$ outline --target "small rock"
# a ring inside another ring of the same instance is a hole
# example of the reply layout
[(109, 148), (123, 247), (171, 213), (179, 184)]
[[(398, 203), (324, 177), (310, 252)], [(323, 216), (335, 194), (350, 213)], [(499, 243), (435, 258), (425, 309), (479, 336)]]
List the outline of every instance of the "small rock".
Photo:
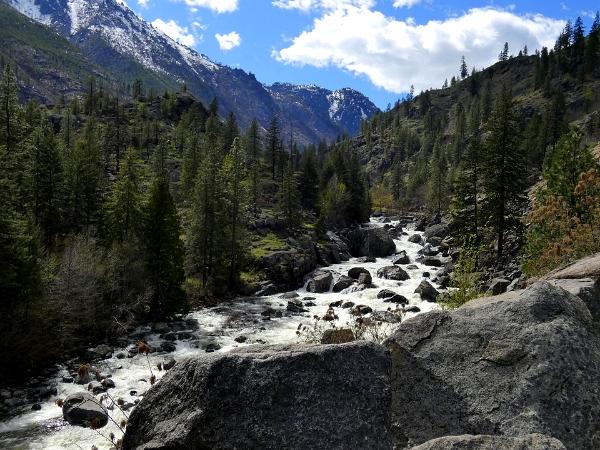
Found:
[(392, 297), (397, 294), (396, 293), (392, 291), (387, 289), (383, 289), (377, 294), (377, 298), (379, 299), (383, 299)]
[(329, 292), (330, 288), (333, 278), (331, 272), (321, 271), (323, 272), (317, 272), (308, 283), (306, 288), (308, 292), (315, 293), (320, 293)]
[(164, 370), (166, 371), (169, 370), (175, 366), (176, 362), (177, 361), (173, 358), (169, 358), (169, 359), (164, 361), (162, 365)]
[(422, 242), (422, 236), (418, 234), (412, 234), (408, 239), (409, 242), (417, 244), (421, 244)]
[(510, 281), (504, 278), (494, 278), (491, 282), (490, 286), (488, 291), (493, 295), (497, 295), (502, 293), (506, 291), (508, 286), (510, 285)]
[(427, 281), (423, 280), (414, 292), (420, 295), (422, 299), (431, 302), (435, 302), (438, 296), (439, 296), (439, 292)]
[(419, 260), (419, 262), (420, 262), (424, 265), (432, 267), (441, 267), (443, 264), (441, 260), (435, 257), (430, 256), (426, 256)]
[(376, 261), (376, 257), (370, 256), (364, 256), (363, 257), (359, 257), (356, 261), (361, 264), (368, 263), (375, 263)]
[(106, 389), (108, 389), (115, 388), (115, 384), (114, 381), (110, 378), (106, 378), (101, 381), (102, 386)]
[(349, 287), (356, 282), (355, 281), (354, 279), (350, 277), (342, 275), (335, 283), (333, 286), (332, 291), (336, 293), (348, 288)]
[(244, 343), (246, 342), (248, 338), (245, 336), (242, 335), (235, 338), (234, 341), (240, 343)]
[(355, 306), (355, 303), (350, 301), (342, 304), (342, 308), (346, 309), (351, 308)]
[(96, 381), (93, 381), (89, 383), (87, 387), (88, 391), (90, 391), (94, 394), (98, 394), (102, 393), (106, 391), (106, 389), (100, 382)]
[(410, 259), (407, 254), (406, 251), (403, 250), (395, 256), (392, 260), (392, 264), (397, 265), (403, 265), (408, 264), (410, 263)]
[(175, 332), (172, 331), (161, 335), (162, 340), (163, 339), (173, 342), (177, 340), (177, 336)]
[(348, 271), (348, 275), (350, 278), (358, 280), (359, 276), (362, 274), (366, 274), (370, 276), (370, 272), (366, 269), (361, 267), (353, 267)]
[(285, 293), (278, 297), (281, 299), (285, 299), (289, 300), (290, 299), (294, 299), (299, 297), (299, 294), (295, 292), (287, 292), (289, 293)]
[(370, 274), (371, 273), (361, 273), (358, 278), (358, 282), (360, 285), (367, 286), (371, 286), (372, 282), (372, 278)]
[(359, 306), (355, 306), (352, 310), (352, 315), (365, 315), (370, 313), (373, 311), (371, 307), (364, 305), (357, 305)]
[(342, 305), (343, 301), (341, 300), (330, 303), (329, 306), (331, 308), (340, 307)]
[(210, 343), (205, 347), (205, 350), (207, 353), (211, 353), (217, 351), (221, 349), (221, 347), (219, 344), (215, 343)]
[(379, 278), (388, 279), (399, 281), (404, 281), (410, 278), (407, 272), (400, 267), (396, 266), (387, 266), (382, 268), (377, 271), (377, 275)]
[(404, 308), (404, 311), (408, 313), (417, 313), (421, 311), (419, 307), (415, 305), (409, 305)]
[(161, 342), (160, 346), (163, 351), (168, 353), (176, 350), (176, 344), (172, 342), (168, 341), (164, 341), (162, 342)]
[(396, 294), (391, 297), (385, 299), (383, 303), (390, 303), (401, 304), (403, 305), (408, 304), (408, 299), (402, 295), (398, 294)]
[(351, 329), (345, 328), (337, 328), (333, 329), (327, 329), (323, 334), (321, 340), (321, 344), (340, 344), (349, 342), (353, 342), (355, 339), (354, 334)]

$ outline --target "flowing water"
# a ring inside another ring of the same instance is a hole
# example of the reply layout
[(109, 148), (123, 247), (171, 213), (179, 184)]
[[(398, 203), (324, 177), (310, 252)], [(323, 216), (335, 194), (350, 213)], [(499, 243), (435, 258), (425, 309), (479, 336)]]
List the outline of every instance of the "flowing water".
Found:
[[(327, 267), (334, 275), (334, 281), (340, 275), (346, 275), (351, 267), (363, 267), (371, 273), (375, 287), (357, 291), (352, 287), (339, 293), (330, 292), (319, 294), (308, 293), (305, 287), (297, 290), (298, 298), (311, 297), (315, 306), (306, 307), (307, 313), (295, 314), (286, 311), (287, 303), (280, 295), (236, 299), (213, 308), (206, 308), (190, 313), (187, 322), (195, 335), (193, 339), (176, 340), (176, 351), (169, 353), (152, 353), (147, 356), (141, 355), (119, 359), (117, 355), (128, 350), (115, 350), (112, 357), (94, 365), (103, 372), (109, 372), (116, 386), (108, 391), (113, 399), (121, 398), (127, 403), (136, 403), (149, 388), (150, 366), (154, 375), (159, 378), (166, 372), (157, 370), (158, 364), (172, 358), (176, 360), (203, 352), (208, 344), (222, 353), (237, 347), (253, 344), (276, 344), (302, 341), (303, 337), (296, 333), (301, 326), (313, 327), (315, 315), (322, 317), (328, 310), (330, 303), (341, 300), (369, 306), (375, 311), (385, 311), (396, 306), (376, 297), (381, 289), (389, 289), (406, 297), (412, 305), (416, 306), (423, 312), (438, 308), (436, 304), (421, 300), (414, 291), (423, 279), (424, 272), (431, 272), (435, 270), (414, 262), (422, 245), (408, 242), (408, 234), (395, 239), (397, 251), (405, 250), (414, 268), (404, 267), (411, 279), (402, 282), (377, 278), (377, 269), (391, 265), (391, 258), (379, 258), (373, 263), (359, 263), (354, 259)], [(116, 424), (110, 421), (108, 425), (98, 431), (70, 425), (63, 421), (61, 409), (54, 402), (59, 398), (63, 399), (69, 394), (85, 390), (85, 386), (63, 382), (61, 377), (70, 375), (63, 367), (56, 376), (58, 394), (42, 403), (40, 411), (31, 411), (0, 424), (0, 449), (91, 449), (93, 445), (100, 449), (108, 449), (113, 446), (107, 438), (111, 432), (120, 437), (118, 425), (131, 411), (124, 413), (116, 407), (110, 412)], [(145, 338), (151, 346), (158, 348), (163, 341), (149, 325), (138, 328), (137, 333)], [(338, 327), (355, 322), (349, 309), (338, 308), (334, 310), (339, 319), (335, 322)], [(261, 314), (269, 308), (279, 312), (268, 319)], [(375, 218), (368, 226), (383, 226)], [(409, 312), (404, 315), (404, 320), (419, 313)]]

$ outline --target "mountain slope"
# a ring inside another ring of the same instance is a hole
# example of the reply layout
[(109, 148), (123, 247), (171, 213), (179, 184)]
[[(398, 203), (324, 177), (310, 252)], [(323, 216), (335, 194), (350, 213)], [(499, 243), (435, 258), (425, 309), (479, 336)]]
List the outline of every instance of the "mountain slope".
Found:
[(18, 61), (17, 67), (23, 98), (55, 101), (62, 95), (68, 96), (81, 91), (83, 87), (82, 81), (92, 75), (104, 79), (104, 73), (88, 60), (79, 49), (57, 33), (49, 32), (48, 28), (31, 20), (4, 4), (0, 2), (0, 58), (2, 65)]
[[(357, 131), (362, 119), (370, 116), (378, 110), (365, 96), (352, 90), (336, 91), (337, 95), (323, 89), (323, 95), (334, 95), (334, 108), (331, 101), (299, 105), (289, 103), (300, 100), (286, 95), (274, 95), (273, 90), (265, 87), (252, 75), (241, 70), (215, 63), (205, 56), (174, 41), (134, 14), (130, 9), (114, 0), (3, 0), (27, 16), (54, 29), (82, 50), (83, 54), (97, 65), (110, 71), (122, 81), (131, 81), (136, 78), (141, 78), (147, 87), (158, 89), (176, 89), (184, 83), (190, 92), (207, 104), (216, 96), (222, 115), (233, 112), (242, 127), (247, 127), (254, 117), (265, 128), (274, 114), (279, 116), (286, 132), (291, 126), (297, 139), (304, 143), (327, 139), (331, 140), (341, 133)], [(308, 124), (303, 120), (307, 115), (310, 119)]]

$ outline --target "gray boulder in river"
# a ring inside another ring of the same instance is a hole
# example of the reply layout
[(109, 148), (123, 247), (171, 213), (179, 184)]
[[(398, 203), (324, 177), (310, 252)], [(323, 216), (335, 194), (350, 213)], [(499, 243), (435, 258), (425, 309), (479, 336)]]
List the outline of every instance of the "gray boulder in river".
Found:
[(381, 228), (355, 228), (347, 231), (345, 235), (351, 255), (357, 257), (361, 256), (380, 257), (385, 257), (394, 254), (396, 250), (396, 246), (388, 230)]
[(69, 395), (64, 401), (62, 408), (64, 419), (72, 425), (88, 427), (92, 425), (96, 428), (104, 427), (108, 421), (108, 413), (105, 407), (92, 394), (85, 392), (82, 392)]
[(389, 385), (390, 361), (384, 347), (362, 341), (348, 344), (317, 346), (252, 346), (229, 353), (208, 355), (178, 362), (162, 381), (151, 389), (131, 415), (124, 440), (124, 449), (327, 449), (391, 449), (391, 435), (389, 431), (390, 390)]

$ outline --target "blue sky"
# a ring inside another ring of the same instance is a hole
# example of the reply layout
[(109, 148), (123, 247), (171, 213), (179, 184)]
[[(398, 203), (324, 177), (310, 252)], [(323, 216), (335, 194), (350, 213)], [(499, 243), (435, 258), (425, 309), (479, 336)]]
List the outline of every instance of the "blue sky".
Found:
[(381, 108), (394, 101), (413, 84), (417, 92), (428, 87), (439, 87), (445, 79), (457, 73), (461, 55), (465, 55), (468, 65), (480, 68), (492, 63), (506, 40), (515, 53), (526, 44), (530, 50), (545, 45), (551, 45), (566, 20), (582, 15), (588, 28), (598, 4), (590, 1), (576, 0), (563, 2), (522, 0), (513, 2), (491, 1), (397, 0), (126, 0), (131, 9), (173, 38), (207, 55), (213, 60), (254, 73), (259, 81), (268, 84), (278, 81), (306, 84), (312, 83), (331, 89), (350, 87), (362, 91)]

